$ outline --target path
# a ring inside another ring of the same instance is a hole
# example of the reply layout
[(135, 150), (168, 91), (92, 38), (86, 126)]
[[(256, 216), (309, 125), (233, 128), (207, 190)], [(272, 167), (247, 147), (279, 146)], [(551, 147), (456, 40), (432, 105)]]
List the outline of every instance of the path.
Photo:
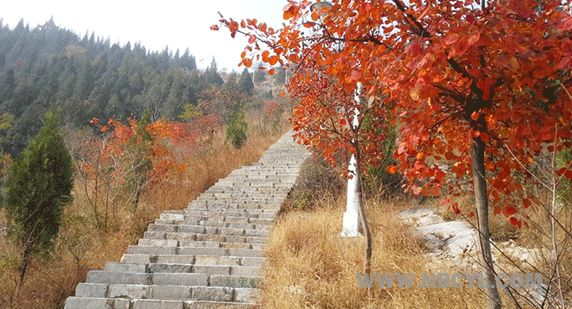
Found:
[(130, 246), (120, 262), (108, 263), (103, 270), (88, 271), (86, 283), (80, 283), (76, 289), (75, 297), (69, 297), (66, 302), (65, 309), (148, 309), (233, 308), (252, 308), (260, 291), (256, 287), (261, 278), (264, 260), (263, 253), (264, 245), (275, 218), (293, 186), (303, 162), (309, 155), (305, 148), (294, 143), (290, 131), (268, 149), (257, 163), (237, 169), (203, 193), (184, 210), (164, 212), (149, 228), (137, 245)]

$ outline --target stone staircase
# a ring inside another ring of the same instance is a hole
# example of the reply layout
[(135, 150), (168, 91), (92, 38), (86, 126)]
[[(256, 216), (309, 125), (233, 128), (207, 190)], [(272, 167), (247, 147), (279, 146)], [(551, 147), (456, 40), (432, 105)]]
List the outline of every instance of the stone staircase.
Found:
[(137, 245), (129, 246), (128, 251), (119, 262), (108, 263), (103, 270), (88, 271), (86, 283), (81, 283), (77, 286), (75, 296), (66, 300), (65, 309), (149, 309), (232, 308), (254, 308), (259, 291), (257, 285), (261, 279), (264, 260), (263, 253), (265, 242), (276, 216), (294, 184), (302, 164), (309, 154), (304, 147), (293, 143), (290, 131), (269, 148), (256, 164), (239, 168), (204, 192), (185, 209), (178, 211), (166, 211), (152, 224)]

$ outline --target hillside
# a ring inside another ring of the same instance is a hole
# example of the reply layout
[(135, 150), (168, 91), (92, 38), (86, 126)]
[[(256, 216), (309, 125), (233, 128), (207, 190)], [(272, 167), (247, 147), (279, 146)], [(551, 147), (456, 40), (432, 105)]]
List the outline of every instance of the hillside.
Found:
[(64, 122), (76, 126), (85, 125), (92, 117), (125, 119), (131, 115), (139, 116), (146, 110), (150, 111), (155, 119), (162, 117), (174, 120), (182, 111), (185, 103), (196, 103), (199, 93), (210, 85), (220, 85), (222, 81), (216, 72), (216, 62), (205, 72), (198, 72), (194, 56), (187, 50), (183, 53), (166, 49), (160, 52), (149, 51), (138, 43), (121, 45), (91, 34), (81, 37), (69, 30), (60, 28), (51, 20), (41, 26), (31, 28), (21, 21), (12, 29), (0, 22), (0, 149), (15, 155), (22, 149), (29, 137), (39, 129), (39, 119), (47, 110), (55, 108), (65, 117)]

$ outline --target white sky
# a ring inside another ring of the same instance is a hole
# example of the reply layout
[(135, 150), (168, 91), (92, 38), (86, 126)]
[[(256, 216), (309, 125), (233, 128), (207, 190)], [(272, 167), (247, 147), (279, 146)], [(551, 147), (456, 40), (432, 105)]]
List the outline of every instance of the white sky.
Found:
[(82, 37), (86, 31), (92, 32), (101, 37), (109, 37), (112, 42), (120, 42), (123, 46), (128, 40), (132, 43), (139, 42), (149, 50), (162, 50), (168, 45), (173, 52), (178, 48), (182, 54), (187, 46), (196, 58), (199, 69), (209, 65), (214, 55), (220, 69), (239, 70), (237, 65), (240, 61), (240, 55), (245, 43), (244, 39), (232, 39), (227, 31), (221, 30), (215, 33), (208, 28), (219, 20), (217, 11), (221, 11), (225, 17), (242, 18), (256, 18), (260, 21), (265, 21), (271, 26), (279, 26), (282, 21), (282, 10), (287, 1), (283, 0), (165, 0), (161, 1), (135, 0), (93, 0), (89, 1), (73, 0), (2, 0), (0, 7), (0, 18), (13, 29), (21, 18), (32, 27), (46, 22), (52, 15), (57, 26), (73, 30)]

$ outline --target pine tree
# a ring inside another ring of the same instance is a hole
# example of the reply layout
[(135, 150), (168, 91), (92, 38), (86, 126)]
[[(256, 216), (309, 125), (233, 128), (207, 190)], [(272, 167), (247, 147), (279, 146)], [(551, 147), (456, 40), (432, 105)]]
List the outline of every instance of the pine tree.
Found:
[(246, 94), (251, 95), (253, 94), (254, 85), (250, 74), (246, 68), (245, 68), (241, 74), (240, 78), (238, 82), (238, 86), (239, 90)]
[(206, 69), (205, 74), (205, 79), (208, 83), (212, 85), (219, 86), (223, 84), (224, 82), (218, 73), (218, 70), (216, 60), (213, 58), (210, 66)]
[(243, 146), (247, 139), (247, 124), (244, 116), (244, 112), (240, 111), (236, 111), (232, 116), (229, 122), (226, 132), (226, 137), (234, 147), (238, 149)]
[(58, 234), (64, 206), (71, 201), (71, 191), (73, 184), (73, 171), (71, 158), (58, 127), (58, 119), (53, 113), (49, 113), (45, 119), (44, 124), (37, 135), (32, 139), (19, 158), (12, 166), (7, 180), (5, 202), (9, 237), (20, 250), (20, 263), (19, 267), (20, 279), (14, 297), (17, 297), (18, 290), (24, 280), (30, 262), (33, 257), (49, 251), (53, 248), (54, 241)]

